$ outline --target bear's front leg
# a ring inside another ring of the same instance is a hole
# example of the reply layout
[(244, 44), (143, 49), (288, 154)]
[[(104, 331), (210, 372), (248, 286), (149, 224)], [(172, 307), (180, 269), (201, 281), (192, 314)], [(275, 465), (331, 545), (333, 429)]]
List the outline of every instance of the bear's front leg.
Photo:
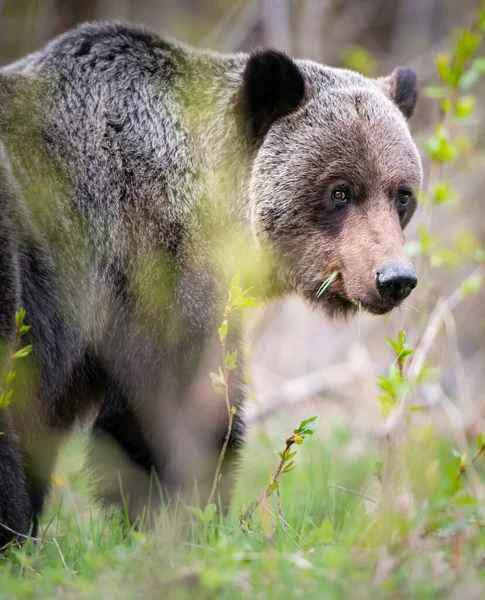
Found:
[(23, 463), (23, 457), (8, 413), (9, 409), (3, 408), (0, 412), (0, 551), (15, 538), (21, 543), (29, 533), (33, 511), (32, 503)]

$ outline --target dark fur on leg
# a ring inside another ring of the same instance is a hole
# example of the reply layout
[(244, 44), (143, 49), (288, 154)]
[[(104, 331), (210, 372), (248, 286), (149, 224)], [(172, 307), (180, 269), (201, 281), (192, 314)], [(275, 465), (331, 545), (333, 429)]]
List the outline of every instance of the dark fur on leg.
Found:
[(31, 523), (31, 518), (33, 511), (32, 498), (29, 490), (23, 465), (22, 454), (18, 446), (6, 409), (2, 409), (0, 416), (0, 463), (0, 549), (17, 537), (15, 534), (19, 534), (19, 541), (29, 534)]

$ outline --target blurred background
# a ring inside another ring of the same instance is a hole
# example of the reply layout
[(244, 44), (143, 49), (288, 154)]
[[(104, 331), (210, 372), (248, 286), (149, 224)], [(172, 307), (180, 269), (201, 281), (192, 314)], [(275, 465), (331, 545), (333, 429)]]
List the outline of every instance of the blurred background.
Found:
[[(455, 28), (469, 24), (477, 2), (471, 0), (0, 0), (0, 64), (5, 64), (44, 45), (51, 38), (81, 22), (96, 19), (116, 19), (145, 24), (160, 33), (199, 47), (227, 52), (244, 51), (263, 45), (276, 47), (296, 56), (354, 69), (370, 76), (386, 75), (397, 65), (409, 65), (417, 71), (422, 87), (436, 85), (434, 59), (437, 53), (448, 50)], [(252, 425), (277, 423), (281, 432), (281, 418), (290, 428), (300, 418), (320, 411), (327, 423), (339, 424), (368, 440), (381, 418), (375, 376), (385, 373), (394, 356), (384, 341), (387, 336), (394, 338), (402, 326), (408, 330), (411, 347), (418, 341), (425, 324), (421, 318), (421, 306), (429, 313), (438, 297), (451, 293), (472, 268), (466, 260), (440, 260), (438, 256), (420, 284), (422, 292), (413, 294), (400, 311), (386, 319), (361, 315), (350, 323), (328, 323), (322, 315), (311, 313), (301, 301), (291, 298), (256, 311), (250, 317), (248, 346), (251, 362), (252, 399), (248, 417)], [(457, 328), (456, 351), (450, 352), (449, 341), (438, 335), (430, 360), (443, 369), (439, 383), (422, 389), (421, 402), (432, 409), (444, 399), (455, 403), (460, 394), (468, 396), (455, 417), (462, 419), (464, 428), (473, 428), (485, 404), (485, 362), (483, 293), (461, 304), (456, 316)], [(454, 253), (472, 254), (484, 238), (485, 224), (482, 195), (485, 185), (483, 105), (477, 107), (475, 120), (466, 126), (467, 133), (476, 150), (446, 171), (446, 177), (459, 192), (459, 198), (434, 215), (432, 226)], [(420, 106), (410, 125), (422, 150), (439, 113), (439, 103), (422, 92)], [(408, 240), (415, 240), (422, 215), (418, 212), (407, 232)]]

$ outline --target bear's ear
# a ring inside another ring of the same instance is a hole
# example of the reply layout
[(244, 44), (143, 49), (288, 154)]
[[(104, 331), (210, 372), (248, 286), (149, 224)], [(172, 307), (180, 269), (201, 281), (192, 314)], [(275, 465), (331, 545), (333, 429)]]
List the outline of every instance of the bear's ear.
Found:
[(417, 87), (417, 76), (415, 71), (411, 68), (397, 67), (390, 76), (378, 79), (377, 82), (386, 95), (396, 104), (406, 118), (409, 119), (413, 114), (417, 101), (418, 94)]
[(265, 135), (274, 121), (296, 109), (304, 99), (305, 93), (305, 84), (303, 76), (295, 62), (285, 54), (275, 50), (268, 49), (256, 52), (251, 55), (246, 66), (243, 77), (242, 98), (244, 118), (248, 126), (250, 135), (254, 138), (260, 138)]

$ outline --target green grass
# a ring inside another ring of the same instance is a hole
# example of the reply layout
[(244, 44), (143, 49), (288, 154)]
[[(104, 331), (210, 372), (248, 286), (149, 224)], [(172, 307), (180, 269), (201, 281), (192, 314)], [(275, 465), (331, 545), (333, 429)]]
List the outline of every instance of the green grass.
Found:
[(377, 460), (385, 459), (386, 451), (367, 440), (362, 451), (356, 454), (350, 432), (337, 428), (308, 440), (298, 450), (296, 470), (281, 477), (284, 528), (265, 509), (257, 514), (252, 531), (243, 532), (238, 523), (238, 511), (260, 492), (278, 461), (276, 452), (288, 432), (282, 431), (277, 440), (261, 435), (248, 443), (231, 514), (205, 522), (194, 514), (181, 533), (165, 513), (153, 534), (125, 529), (120, 518), (109, 518), (89, 499), (88, 482), (81, 474), (83, 438), (75, 435), (63, 452), (56, 471), (54, 495), (43, 519), (43, 543), (28, 542), (21, 548), (11, 548), (0, 565), (0, 598), (128, 598), (215, 598), (235, 600), (241, 598), (408, 598), (477, 597), (485, 578), (481, 564), (485, 551), (485, 536), (481, 528), (479, 502), (463, 492), (450, 504), (446, 489), (446, 473), (455, 463), (448, 443), (424, 436), (424, 428), (402, 454), (410, 480), (405, 483), (418, 505), (416, 510), (406, 509), (407, 519), (399, 517), (400, 477), (396, 478), (396, 505), (391, 512), (349, 492), (329, 487), (336, 484), (381, 501), (379, 480), (374, 473)]

